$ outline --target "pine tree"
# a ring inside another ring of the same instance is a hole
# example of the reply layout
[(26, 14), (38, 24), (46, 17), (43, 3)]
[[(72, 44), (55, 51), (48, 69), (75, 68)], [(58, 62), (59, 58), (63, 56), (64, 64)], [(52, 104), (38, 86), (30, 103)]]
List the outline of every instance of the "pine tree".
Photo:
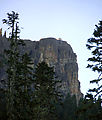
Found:
[(8, 120), (12, 120), (15, 119), (14, 113), (13, 112), (15, 111), (14, 104), (14, 97), (15, 97), (14, 95), (16, 91), (14, 89), (15, 82), (17, 77), (16, 73), (17, 67), (16, 67), (18, 59), (18, 42), (17, 40), (18, 36), (17, 36), (19, 32), (18, 25), (17, 27), (18, 21), (17, 22), (18, 18), (18, 13), (15, 13), (13, 10), (12, 13), (7, 13), (8, 17), (8, 19), (3, 19), (3, 23), (5, 23), (10, 27), (7, 29), (11, 29), (10, 35), (8, 41), (9, 39), (10, 45), (10, 49), (8, 50), (6, 50), (6, 52), (8, 59), (7, 64), (8, 62), (8, 67), (7, 71), (8, 77), (8, 85), (7, 83), (8, 88), (7, 91), (8, 89), (7, 94), (7, 112)]
[[(99, 21), (99, 24), (94, 26), (96, 26), (96, 28), (93, 33), (94, 37), (89, 39), (88, 40), (88, 44), (86, 44), (87, 47), (90, 51), (91, 49), (92, 57), (91, 57), (87, 60), (93, 64), (88, 64), (87, 68), (91, 68), (92, 70), (93, 71), (98, 73), (99, 74), (98, 78), (95, 79), (90, 81), (90, 83), (96, 83), (97, 85), (97, 87), (92, 88), (94, 89), (89, 89), (89, 91), (87, 92), (89, 92), (86, 96), (89, 100), (90, 102), (90, 100), (94, 102), (91, 103), (97, 103), (97, 101), (98, 101), (102, 102), (102, 83), (101, 85), (102, 79), (102, 21)], [(95, 118), (96, 116), (96, 119), (101, 120), (102, 118), (102, 109), (100, 112), (100, 109), (97, 113), (92, 115), (95, 120)], [(101, 102), (100, 105), (101, 107)]]
[(20, 52), (19, 47), (25, 45), (23, 41), (20, 39), (19, 34), (20, 32), (18, 24), (18, 13), (15, 13), (13, 10), (12, 13), (8, 13), (8, 19), (3, 19), (3, 23), (6, 23), (9, 27), (10, 31), (11, 29), (10, 35), (8, 39), (10, 45), (8, 50), (5, 50), (7, 57), (8, 61), (7, 62), (8, 67), (7, 72), (8, 78), (7, 87), (7, 95), (6, 93), (7, 99), (7, 114), (8, 120), (16, 120), (20, 119), (25, 120), (32, 119), (32, 117), (33, 117), (31, 104), (32, 104), (31, 100), (32, 98), (32, 94), (34, 94), (34, 91), (32, 91), (31, 86), (33, 83), (33, 69), (30, 65), (32, 64), (31, 60), (27, 53), (26, 52), (23, 56)]
[(95, 28), (93, 35), (95, 36), (92, 38), (88, 39), (88, 44), (86, 45), (89, 50), (92, 50), (92, 52), (91, 52), (93, 56), (92, 57), (88, 59), (88, 61), (94, 63), (92, 64), (88, 64), (87, 68), (91, 68), (93, 71), (98, 72), (99, 76), (98, 78), (91, 81), (89, 82), (91, 83), (95, 83), (99, 86), (97, 88), (91, 89), (90, 88), (89, 92), (95, 92), (95, 94), (96, 92), (95, 97), (101, 95), (102, 93), (102, 85), (100, 83), (102, 80), (102, 21), (100, 21), (98, 25), (94, 25), (96, 26), (96, 30)]
[(78, 119), (76, 120), (101, 120), (102, 119), (101, 115), (102, 111), (101, 103), (101, 99), (97, 99), (99, 100), (95, 99), (94, 101), (93, 96), (92, 94), (88, 94), (85, 96), (86, 97), (82, 99), (79, 103), (79, 105), (77, 109), (77, 113)]
[(34, 73), (35, 80), (34, 84), (35, 92), (35, 97), (34, 102), (35, 106), (34, 108), (35, 120), (57, 120), (56, 110), (55, 105), (59, 100), (60, 96), (60, 94), (57, 89), (58, 83), (57, 79), (56, 81), (54, 75), (54, 71), (53, 67), (49, 67), (45, 62), (42, 62), (38, 64), (35, 70), (35, 75)]
[(0, 120), (7, 120), (7, 118), (6, 111), (7, 113), (6, 108), (6, 104), (5, 93), (6, 91), (4, 89), (0, 88)]
[[(21, 67), (21, 73), (18, 74), (20, 74), (20, 78), (19, 80), (21, 81), (17, 82), (18, 84), (18, 86), (20, 86), (18, 89), (20, 98), (18, 103), (18, 109), (20, 115), (21, 113), (21, 115), (20, 119), (27, 120), (33, 119), (33, 107), (34, 107), (32, 103), (33, 99), (32, 99), (34, 95), (34, 91), (32, 85), (33, 87), (34, 82), (33, 73), (33, 66), (32, 66), (33, 64), (31, 59), (27, 53), (26, 52), (23, 56), (22, 54), (22, 63), (20, 67)], [(19, 106), (20, 103), (21, 106)]]
[(69, 92), (66, 97), (63, 101), (63, 104), (59, 105), (57, 105), (57, 109), (59, 118), (59, 120), (77, 120), (76, 112), (77, 110), (77, 104), (76, 97), (73, 95), (72, 97)]

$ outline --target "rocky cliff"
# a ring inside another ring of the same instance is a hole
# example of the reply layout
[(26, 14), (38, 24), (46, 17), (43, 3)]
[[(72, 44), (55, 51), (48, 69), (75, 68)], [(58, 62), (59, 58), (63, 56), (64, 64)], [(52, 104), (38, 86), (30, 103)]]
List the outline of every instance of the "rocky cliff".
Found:
[[(75, 53), (73, 51), (71, 47), (67, 42), (60, 40), (58, 40), (54, 38), (44, 38), (39, 41), (35, 41), (25, 40), (26, 46), (26, 47), (21, 49), (23, 53), (23, 51), (28, 52), (30, 56), (31, 56), (34, 63), (34, 66), (38, 63), (42, 61), (48, 62), (49, 66), (54, 66), (55, 71), (57, 78), (58, 79), (62, 81), (62, 85), (61, 90), (65, 98), (68, 93), (68, 91), (71, 95), (75, 95), (78, 101), (82, 96), (82, 94), (80, 90), (80, 83), (78, 79), (78, 70), (77, 57)], [(0, 54), (1, 58), (0, 59), (4, 59), (3, 56), (3, 50), (6, 48), (8, 48), (8, 43), (6, 38), (2, 37), (0, 37)], [(1, 82), (5, 77), (4, 73), (5, 75), (4, 69), (0, 69), (3, 71), (0, 71), (0, 78)]]

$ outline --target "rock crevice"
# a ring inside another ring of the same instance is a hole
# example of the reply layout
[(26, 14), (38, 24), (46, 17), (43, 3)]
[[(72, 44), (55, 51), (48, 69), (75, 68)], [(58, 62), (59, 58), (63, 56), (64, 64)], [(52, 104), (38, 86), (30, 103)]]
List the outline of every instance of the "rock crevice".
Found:
[[(58, 79), (62, 81), (62, 85), (61, 90), (65, 98), (68, 93), (69, 93), (76, 96), (77, 102), (82, 96), (82, 94), (80, 90), (80, 83), (78, 79), (78, 70), (77, 57), (75, 53), (74, 53), (72, 48), (66, 41), (58, 40), (54, 38), (44, 38), (39, 41), (35, 41), (25, 40), (26, 46), (24, 49), (21, 49), (23, 53), (24, 52), (28, 52), (31, 57), (34, 63), (34, 66), (40, 62), (43, 61), (47, 62), (49, 66), (54, 66), (55, 71), (57, 78)], [(8, 48), (8, 44), (6, 39), (4, 37), (0, 37), (0, 54), (3, 54), (3, 50), (6, 48)], [(3, 79), (0, 75), (0, 80)]]

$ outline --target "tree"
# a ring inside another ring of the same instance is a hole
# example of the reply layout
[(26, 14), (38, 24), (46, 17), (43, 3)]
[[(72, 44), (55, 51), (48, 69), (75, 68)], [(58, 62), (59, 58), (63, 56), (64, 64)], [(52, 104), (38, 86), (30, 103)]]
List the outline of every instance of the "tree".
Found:
[(7, 114), (8, 120), (16, 120), (20, 119), (25, 120), (32, 119), (33, 115), (32, 114), (32, 110), (31, 103), (32, 105), (31, 99), (32, 99), (31, 97), (34, 92), (33, 90), (32, 92), (31, 86), (33, 82), (33, 69), (31, 66), (32, 63), (30, 58), (26, 52), (23, 56), (21, 53), (19, 48), (25, 45), (23, 41), (21, 40), (19, 36), (20, 30), (18, 25), (19, 21), (18, 23), (19, 18), (18, 17), (18, 13), (15, 13), (13, 10), (12, 13), (7, 13), (8, 17), (8, 19), (3, 19), (3, 23), (5, 23), (9, 26), (8, 30), (9, 28), (11, 30), (10, 35), (8, 39), (10, 45), (8, 50), (5, 50), (7, 57), (7, 67), (8, 65), (7, 72), (8, 77), (7, 80), (7, 92), (6, 96), (7, 100)]
[(33, 99), (32, 99), (34, 95), (34, 91), (32, 87), (34, 83), (34, 79), (33, 75), (34, 77), (33, 70), (33, 63), (31, 59), (27, 53), (26, 52), (23, 56), (22, 54), (22, 62), (20, 68), (21, 66), (21, 70), (19, 74), (20, 76), (19, 81), (17, 81), (16, 85), (19, 86), (18, 91), (18, 95), (17, 97), (21, 96), (20, 97), (17, 107), (18, 105), (18, 110), (20, 115), (21, 115), (20, 119), (26, 120), (30, 120), (33, 119), (34, 115), (33, 114), (33, 107), (34, 107), (32, 103)]
[(35, 118), (36, 120), (40, 119), (38, 120), (57, 120), (57, 117), (55, 104), (59, 101), (60, 97), (60, 91), (59, 93), (57, 88), (59, 81), (57, 80), (55, 80), (54, 71), (53, 67), (49, 67), (45, 62), (42, 62), (38, 64), (35, 70), (35, 75), (34, 73), (35, 80), (34, 84), (35, 92), (35, 98), (34, 102), (35, 106), (34, 108)]
[(19, 76), (16, 75), (17, 67), (16, 67), (18, 60), (18, 43), (17, 39), (19, 36), (18, 37), (19, 29), (17, 23), (18, 25), (18, 13), (15, 13), (13, 10), (12, 13), (7, 13), (8, 17), (8, 19), (3, 19), (3, 23), (5, 23), (9, 26), (8, 30), (9, 29), (11, 30), (10, 35), (8, 41), (9, 39), (10, 45), (10, 49), (5, 51), (7, 55), (8, 59), (7, 64), (8, 62), (8, 67), (7, 71), (8, 77), (8, 82), (7, 87), (8, 85), (7, 94), (7, 115), (9, 120), (11, 120), (15, 119), (14, 110), (15, 112), (14, 108), (15, 110), (14, 105), (14, 95), (16, 91), (14, 90), (16, 78)]
[(95, 97), (98, 96), (102, 95), (102, 85), (100, 83), (102, 80), (102, 21), (99, 21), (99, 24), (94, 26), (96, 26), (96, 30), (95, 28), (93, 35), (95, 36), (92, 38), (88, 39), (88, 44), (86, 44), (87, 48), (92, 51), (93, 52), (91, 52), (93, 56), (87, 60), (90, 62), (93, 62), (93, 64), (88, 64), (87, 68), (91, 68), (95, 73), (97, 71), (99, 75), (99, 76), (98, 78), (91, 81), (89, 82), (91, 83), (95, 83), (99, 86), (97, 88), (91, 89), (90, 88), (89, 92), (93, 92), (97, 93), (95, 95)]
[[(93, 101), (93, 103), (97, 103), (98, 101), (102, 102), (102, 83), (101, 85), (102, 79), (102, 21), (99, 21), (98, 25), (94, 25), (96, 26), (96, 28), (93, 33), (94, 37), (89, 39), (88, 40), (88, 44), (86, 44), (87, 47), (90, 51), (91, 49), (92, 57), (91, 57), (87, 60), (90, 62), (92, 62), (92, 64), (88, 64), (87, 68), (91, 68), (92, 70), (93, 71), (98, 73), (99, 74), (98, 78), (95, 79), (90, 81), (90, 83), (96, 83), (97, 85), (97, 87), (92, 88), (94, 89), (89, 89), (89, 91), (87, 92), (89, 92), (86, 97), (90, 100), (92, 99)], [(93, 114), (94, 118), (96, 117), (96, 120), (98, 117), (98, 120), (100, 119), (101, 120), (102, 118), (102, 110), (100, 111), (99, 109), (98, 114), (97, 112), (94, 116)], [(93, 96), (92, 98), (92, 93), (94, 93)], [(100, 106), (101, 108), (101, 105)]]
[(77, 120), (76, 112), (77, 108), (77, 104), (76, 97), (73, 95), (72, 97), (68, 92), (68, 94), (64, 100), (62, 105), (58, 105), (57, 108), (57, 109), (59, 116), (59, 120)]
[[(96, 100), (93, 99), (93, 95), (89, 94), (88, 94), (84, 97), (86, 98), (81, 99), (79, 103), (79, 105), (77, 109), (77, 118), (78, 116), (77, 120), (101, 120), (102, 119), (101, 115), (102, 111), (101, 103), (100, 99)], [(90, 99), (89, 97), (90, 95)]]
[(5, 93), (6, 91), (5, 90), (0, 88), (0, 119), (3, 120), (7, 120), (7, 116), (6, 111), (7, 113), (6, 108), (6, 104)]

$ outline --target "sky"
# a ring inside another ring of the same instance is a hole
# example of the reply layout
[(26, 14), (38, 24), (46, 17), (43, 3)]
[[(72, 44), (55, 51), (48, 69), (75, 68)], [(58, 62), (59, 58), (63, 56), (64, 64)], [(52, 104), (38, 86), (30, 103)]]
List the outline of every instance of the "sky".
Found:
[(81, 89), (82, 93), (86, 94), (87, 90), (91, 87), (92, 87), (89, 83), (89, 81), (94, 79), (97, 78), (97, 73), (92, 72), (90, 69), (86, 68), (87, 64), (88, 64), (87, 60), (90, 55), (91, 57), (91, 51), (87, 50), (86, 45), (88, 39), (92, 37), (93, 37), (93, 33), (95, 28), (95, 24), (98, 24), (99, 20), (102, 20), (102, 0), (0, 0), (0, 27), (3, 28), (3, 33), (6, 28), (8, 27), (2, 24), (2, 19), (7, 18), (7, 14), (5, 13), (8, 13), (12, 11), (19, 13), (19, 15), (20, 21), (19, 19), (21, 31), (20, 38), (33, 40), (37, 41), (43, 38), (49, 37), (60, 38), (65, 41), (72, 46), (73, 50), (77, 55), (77, 60), (79, 68), (78, 74), (78, 78), (81, 84)]

